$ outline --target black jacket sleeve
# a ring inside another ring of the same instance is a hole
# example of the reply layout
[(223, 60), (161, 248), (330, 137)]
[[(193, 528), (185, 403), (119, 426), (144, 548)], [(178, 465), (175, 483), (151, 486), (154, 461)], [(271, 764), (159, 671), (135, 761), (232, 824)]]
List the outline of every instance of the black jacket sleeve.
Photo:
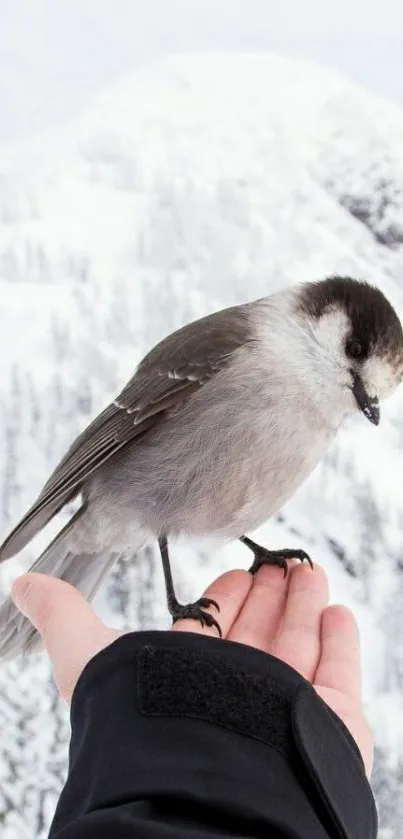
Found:
[(76, 687), (71, 708), (72, 731), (68, 778), (60, 798), (49, 835), (50, 839), (203, 839), (230, 837), (284, 839), (374, 839), (378, 831), (375, 805), (358, 749), (343, 723), (321, 701), (309, 683), (277, 659), (244, 645), (194, 634), (169, 632), (139, 632), (124, 636), (90, 660)]

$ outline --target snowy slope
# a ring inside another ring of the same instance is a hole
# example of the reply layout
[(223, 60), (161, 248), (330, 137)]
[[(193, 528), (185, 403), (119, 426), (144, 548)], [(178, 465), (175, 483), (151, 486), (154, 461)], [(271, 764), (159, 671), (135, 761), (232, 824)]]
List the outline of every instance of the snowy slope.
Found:
[[(210, 55), (173, 58), (109, 89), (77, 123), (17, 148), (0, 151), (0, 408), (1, 528), (4, 534), (31, 501), (70, 440), (122, 385), (143, 353), (157, 339), (184, 322), (223, 305), (254, 298), (282, 285), (339, 272), (376, 281), (403, 315), (403, 111), (368, 94), (328, 70), (276, 56)], [(403, 808), (400, 780), (403, 770), (403, 630), (401, 618), (403, 522), (401, 487), (403, 429), (401, 392), (385, 407), (378, 431), (359, 418), (349, 421), (326, 460), (277, 519), (262, 529), (258, 537), (273, 545), (299, 544), (328, 568), (332, 598), (353, 606), (361, 623), (364, 653), (364, 680), (370, 718), (375, 724), (380, 752), (376, 780), (385, 836), (395, 839)], [(22, 670), (17, 662), (0, 670), (0, 721), (12, 727), (6, 745), (0, 744), (0, 823), (6, 838), (45, 834), (65, 766), (66, 719), (49, 686), (47, 664), (41, 656)], [(122, 626), (167, 625), (159, 564), (150, 551), (137, 564), (115, 571), (98, 607)], [(246, 567), (249, 559), (241, 545), (227, 548), (210, 559), (180, 544), (174, 561), (181, 595), (194, 597), (218, 571), (237, 564)], [(5, 592), (11, 580), (48, 538), (48, 532), (18, 560), (1, 569), (0, 582)]]

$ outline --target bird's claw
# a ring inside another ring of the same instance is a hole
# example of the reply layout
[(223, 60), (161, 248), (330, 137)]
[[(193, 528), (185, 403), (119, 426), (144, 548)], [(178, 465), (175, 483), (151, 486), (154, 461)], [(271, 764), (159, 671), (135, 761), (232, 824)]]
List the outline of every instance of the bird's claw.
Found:
[(213, 605), (219, 613), (220, 611), (220, 607), (218, 603), (214, 600), (210, 598), (202, 597), (196, 603), (196, 605), (202, 607), (203, 609), (208, 608)]
[(198, 620), (202, 627), (206, 626), (210, 627), (214, 626), (216, 629), (221, 639), (222, 635), (221, 627), (217, 621), (210, 613), (205, 610), (212, 606), (216, 608), (219, 613), (220, 607), (216, 601), (210, 598), (203, 597), (194, 603), (188, 604), (176, 604), (175, 609), (172, 615), (173, 623), (180, 619), (191, 619)]
[(288, 560), (294, 559), (298, 559), (302, 562), (307, 561), (313, 571), (313, 563), (309, 555), (304, 551), (300, 549), (291, 549), (269, 550), (262, 547), (260, 550), (256, 551), (254, 561), (249, 570), (251, 574), (255, 575), (262, 565), (272, 565), (277, 566), (283, 569), (284, 578), (286, 578), (288, 573)]

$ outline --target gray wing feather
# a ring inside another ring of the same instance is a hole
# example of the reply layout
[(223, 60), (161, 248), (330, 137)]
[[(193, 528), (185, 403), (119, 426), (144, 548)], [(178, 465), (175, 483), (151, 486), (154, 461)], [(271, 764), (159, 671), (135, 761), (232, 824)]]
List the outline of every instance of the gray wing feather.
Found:
[(162, 421), (170, 409), (177, 408), (216, 373), (228, 364), (234, 351), (253, 339), (248, 305), (223, 310), (187, 325), (161, 341), (141, 361), (135, 373), (113, 404), (109, 405), (75, 440), (46, 483), (37, 500), (0, 548), (0, 562), (23, 548), (66, 503), (77, 495), (88, 477), (127, 443), (136, 441)]

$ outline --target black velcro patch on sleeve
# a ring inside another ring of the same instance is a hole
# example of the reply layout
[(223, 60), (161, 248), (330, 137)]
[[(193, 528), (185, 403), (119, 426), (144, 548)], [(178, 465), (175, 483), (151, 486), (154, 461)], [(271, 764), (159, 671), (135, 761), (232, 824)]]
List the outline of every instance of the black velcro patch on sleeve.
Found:
[(139, 667), (138, 682), (139, 704), (142, 713), (150, 716), (184, 717), (202, 720), (251, 738), (259, 740), (276, 748), (288, 757), (294, 749), (291, 720), (291, 699), (266, 676), (252, 671), (246, 671), (219, 656), (198, 650), (197, 654), (185, 649), (157, 647), (146, 645), (139, 653), (138, 661)]

